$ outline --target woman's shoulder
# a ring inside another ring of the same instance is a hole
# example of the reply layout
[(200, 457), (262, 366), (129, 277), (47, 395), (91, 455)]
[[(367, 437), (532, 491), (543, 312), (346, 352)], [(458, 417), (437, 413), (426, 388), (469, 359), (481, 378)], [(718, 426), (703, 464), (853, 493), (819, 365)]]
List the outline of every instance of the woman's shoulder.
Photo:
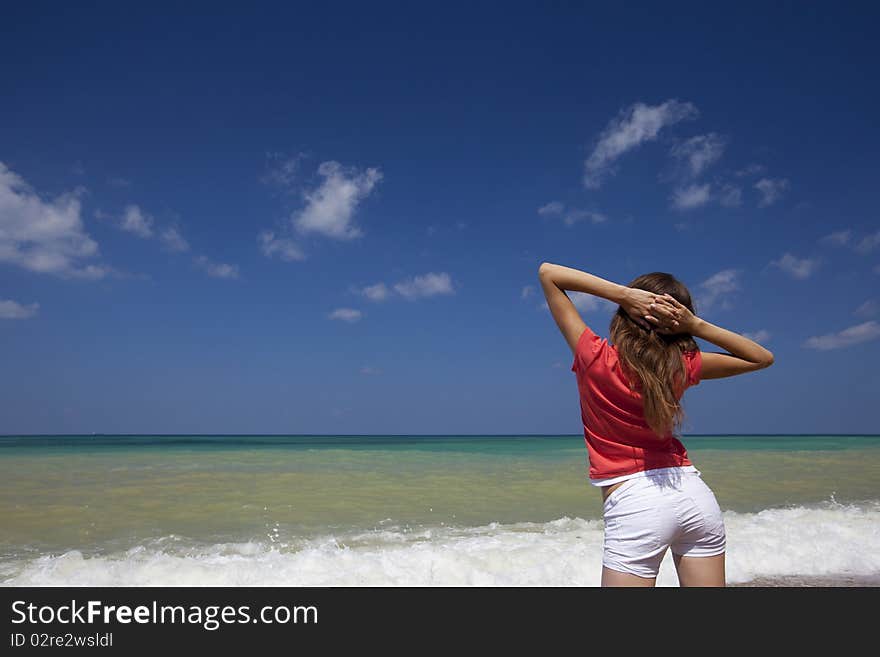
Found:
[(576, 372), (580, 370), (585, 370), (596, 361), (596, 359), (607, 349), (608, 341), (594, 332), (589, 326), (586, 325), (576, 344), (574, 352), (574, 358), (571, 370)]

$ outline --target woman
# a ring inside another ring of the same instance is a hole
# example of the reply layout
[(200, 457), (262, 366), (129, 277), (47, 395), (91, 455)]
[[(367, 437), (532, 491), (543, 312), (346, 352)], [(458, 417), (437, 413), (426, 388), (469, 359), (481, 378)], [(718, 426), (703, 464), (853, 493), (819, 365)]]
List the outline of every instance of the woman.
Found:
[[(576, 373), (592, 484), (602, 487), (605, 530), (602, 586), (654, 586), (661, 561), (671, 547), (681, 586), (724, 586), (726, 536), (721, 512), (714, 495), (689, 459), (682, 443), (675, 436), (683, 416), (680, 400), (686, 388), (702, 380), (727, 377), (765, 368), (773, 363), (772, 353), (753, 341), (696, 317), (688, 288), (668, 273), (653, 273), (638, 277), (626, 287), (568, 267), (546, 263), (539, 267), (539, 277), (550, 311), (574, 354), (572, 370)], [(610, 324), (610, 343), (596, 335), (583, 321), (564, 290), (583, 292), (598, 296), (620, 305)], [(730, 353), (700, 353), (695, 336), (716, 345)]]

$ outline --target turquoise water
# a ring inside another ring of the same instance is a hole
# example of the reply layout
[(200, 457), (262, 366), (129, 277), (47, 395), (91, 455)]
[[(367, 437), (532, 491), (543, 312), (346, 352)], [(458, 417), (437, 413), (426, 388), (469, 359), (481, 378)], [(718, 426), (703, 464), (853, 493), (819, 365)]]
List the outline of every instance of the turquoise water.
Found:
[[(9, 583), (105, 582), (110, 573), (124, 583), (155, 583), (186, 572), (198, 583), (249, 571), (247, 582), (262, 583), (264, 559), (281, 559), (274, 567), (299, 584), (305, 571), (327, 584), (368, 573), (379, 583), (405, 583), (420, 576), (425, 564), (420, 559), (446, 563), (452, 544), (486, 554), (478, 566), (468, 561), (475, 553), (449, 564), (449, 582), (465, 572), (478, 579), (495, 560), (494, 545), (525, 540), (520, 556), (539, 555), (534, 541), (574, 522), (554, 544), (539, 549), (597, 549), (601, 544), (601, 494), (587, 482), (586, 450), (581, 436), (0, 436), (0, 576)], [(739, 525), (745, 538), (771, 514), (781, 514), (771, 531), (818, 539), (849, 537), (849, 560), (839, 568), (875, 573), (874, 562), (860, 557), (877, 539), (877, 507), (880, 502), (880, 436), (686, 436), (683, 442), (728, 516), (729, 533)], [(413, 560), (412, 572), (401, 580), (386, 571), (390, 555)], [(834, 564), (808, 553), (812, 566), (780, 565), (799, 573)], [(317, 546), (331, 546), (304, 570), (301, 563)], [(748, 550), (769, 549), (763, 536), (748, 538)], [(521, 583), (522, 572), (499, 567), (499, 576)], [(348, 571), (335, 562), (346, 557), (357, 562)], [(219, 571), (201, 570), (214, 561), (226, 565)], [(380, 561), (382, 569), (368, 560), (369, 554)]]
[[(584, 447), (581, 435), (457, 435), (453, 436), (437, 435), (229, 435), (118, 435), (93, 434), (89, 435), (54, 435), (0, 436), (0, 449), (65, 449), (128, 448), (149, 447), (165, 449), (184, 447), (235, 449), (251, 449), (269, 447), (283, 447), (293, 449), (316, 449), (334, 447), (369, 450), (379, 448), (454, 451), (517, 449), (548, 453), (562, 449)], [(880, 435), (731, 435), (714, 434), (686, 436), (683, 441), (692, 449), (814, 451), (880, 448)]]

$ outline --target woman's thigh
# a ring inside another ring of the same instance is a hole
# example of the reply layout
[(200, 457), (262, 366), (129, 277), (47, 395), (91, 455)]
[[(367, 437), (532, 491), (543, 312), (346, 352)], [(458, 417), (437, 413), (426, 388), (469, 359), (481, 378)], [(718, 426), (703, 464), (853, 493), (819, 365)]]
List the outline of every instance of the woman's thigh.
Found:
[(725, 553), (718, 554), (720, 555), (701, 557), (690, 557), (673, 554), (674, 561), (678, 576), (680, 585), (684, 587), (726, 587), (725, 564)]
[(603, 566), (601, 584), (602, 587), (654, 587), (656, 583), (656, 577), (647, 578), (635, 575), (614, 570), (606, 566)]

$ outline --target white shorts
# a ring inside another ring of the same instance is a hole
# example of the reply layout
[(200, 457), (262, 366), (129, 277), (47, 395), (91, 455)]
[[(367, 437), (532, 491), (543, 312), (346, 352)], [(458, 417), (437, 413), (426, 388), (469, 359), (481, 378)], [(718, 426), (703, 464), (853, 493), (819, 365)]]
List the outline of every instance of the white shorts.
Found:
[(607, 568), (648, 578), (656, 577), (663, 557), (669, 547), (676, 556), (705, 557), (722, 554), (726, 547), (726, 537), (722, 514), (713, 492), (704, 482), (698, 472), (647, 471), (644, 476), (626, 480), (608, 496), (604, 503), (603, 513), (605, 526), (603, 564)]

